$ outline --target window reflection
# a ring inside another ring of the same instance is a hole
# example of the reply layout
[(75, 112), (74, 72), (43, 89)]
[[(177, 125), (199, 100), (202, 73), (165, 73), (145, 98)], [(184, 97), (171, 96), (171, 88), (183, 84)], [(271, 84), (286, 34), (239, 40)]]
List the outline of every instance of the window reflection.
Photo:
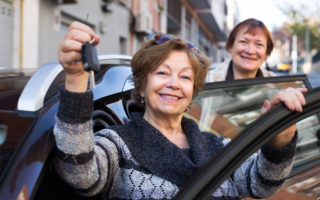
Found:
[(202, 91), (193, 101), (191, 105), (191, 109), (185, 114), (186, 116), (194, 119), (198, 123), (201, 130), (211, 132), (215, 134), (230, 138), (234, 137), (243, 129), (258, 118), (260, 115), (260, 111), (265, 99), (269, 99), (281, 89), (289, 87), (305, 87), (303, 81), (291, 81), (293, 82), (270, 83), (230, 87), (228, 88), (218, 88)]
[(7, 126), (3, 124), (0, 124), (0, 146), (4, 143), (7, 135)]
[(24, 137), (28, 132), (28, 130), (31, 125), (33, 121), (33, 119), (32, 118), (20, 116), (15, 113), (11, 112), (0, 112), (0, 141), (1, 139), (0, 148), (0, 178), (10, 160), (14, 152), (19, 146)]
[[(301, 87), (305, 87), (303, 81), (293, 81), (291, 82), (269, 83), (250, 85), (241, 85), (233, 87), (217, 88), (205, 90), (199, 93), (199, 94), (193, 101), (189, 110), (185, 114), (185, 116), (193, 119), (198, 123), (201, 130), (204, 131), (208, 131), (214, 134), (229, 138), (233, 138), (242, 130), (254, 121), (260, 116), (260, 111), (265, 99), (269, 99), (280, 90), (288, 87), (292, 87), (296, 88)], [(320, 130), (319, 115), (313, 115), (297, 123), (297, 130), (299, 135), (298, 139), (295, 165), (299, 165), (304, 163), (309, 159), (314, 159), (314, 157), (320, 157)]]
[(299, 135), (298, 139), (296, 157), (296, 163), (300, 163), (303, 160), (307, 160), (314, 157), (315, 156), (319, 157), (320, 155), (320, 130), (319, 115), (313, 115), (297, 123), (297, 130)]

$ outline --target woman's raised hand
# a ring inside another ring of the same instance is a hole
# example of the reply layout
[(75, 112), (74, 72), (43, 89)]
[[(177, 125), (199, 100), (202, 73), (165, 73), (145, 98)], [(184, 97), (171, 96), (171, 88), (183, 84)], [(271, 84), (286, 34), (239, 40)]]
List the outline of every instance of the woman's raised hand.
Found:
[(87, 41), (93, 41), (93, 44), (96, 45), (100, 42), (100, 39), (89, 26), (86, 25), (79, 22), (73, 22), (70, 26), (66, 34), (60, 42), (58, 52), (58, 58), (60, 63), (63, 67), (66, 72), (66, 83), (65, 88), (72, 92), (83, 92), (87, 90), (88, 78), (88, 73), (84, 69), (81, 61), (82, 57), (81, 52), (82, 44)]
[[(299, 89), (289, 87), (288, 89), (282, 90), (272, 97), (271, 100), (265, 100), (263, 107), (261, 108), (261, 112), (262, 114), (266, 112), (270, 109), (275, 105), (281, 102), (282, 102), (286, 105), (289, 110), (294, 110), (298, 112), (302, 112), (302, 106), (306, 104), (305, 99), (303, 93), (307, 92), (307, 88), (297, 88)], [(291, 142), (296, 130), (296, 125), (293, 125), (276, 136), (269, 142), (272, 146), (279, 147), (285, 146)]]

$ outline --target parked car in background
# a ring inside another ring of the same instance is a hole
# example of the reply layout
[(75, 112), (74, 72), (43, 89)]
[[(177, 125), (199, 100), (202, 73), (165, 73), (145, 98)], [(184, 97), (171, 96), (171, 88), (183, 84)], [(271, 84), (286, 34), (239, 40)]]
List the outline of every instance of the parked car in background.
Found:
[[(282, 61), (273, 66), (269, 67), (269, 70), (276, 72), (289, 72), (293, 70), (292, 68), (293, 66), (293, 62), (292, 60), (288, 60), (286, 61)], [(304, 66), (307, 62), (306, 58), (304, 57), (300, 57), (302, 58), (298, 58), (296, 62), (297, 68), (297, 72), (300, 73), (310, 73), (308, 72), (304, 72)]]
[[(284, 188), (275, 196), (270, 199), (282, 199), (283, 195), (292, 197), (292, 199), (315, 199), (319, 198), (320, 173), (319, 122), (318, 114), (320, 110), (320, 89), (315, 89), (307, 93), (307, 102), (302, 113), (291, 112), (281, 105), (277, 106), (261, 117), (259, 111), (264, 99), (270, 97), (282, 88), (291, 87), (306, 87), (310, 89), (310, 85), (305, 74), (296, 76), (287, 76), (227, 81), (205, 84), (204, 89), (193, 101), (189, 110), (184, 115), (195, 120), (202, 130), (207, 130), (215, 134), (233, 138), (229, 145), (215, 157), (209, 165), (203, 168), (181, 191), (175, 199), (204, 199), (222, 183), (242, 161), (257, 150), (273, 136), (278, 132), (297, 122), (299, 138), (296, 158), (293, 171)], [(0, 199), (30, 199), (35, 200), (68, 199), (103, 199), (102, 195), (88, 198), (79, 196), (59, 178), (53, 167), (53, 160), (55, 148), (52, 130), (59, 103), (59, 89), (64, 86), (64, 70), (56, 61), (45, 64), (38, 69), (30, 79), (26, 78), (14, 95), (2, 96), (6, 91), (1, 89), (1, 101), (10, 103), (12, 105), (0, 107)], [(144, 110), (131, 99), (130, 93), (133, 87), (130, 77), (131, 77), (130, 56), (116, 55), (100, 55), (101, 71), (95, 74), (96, 86), (93, 90), (94, 106), (93, 118), (95, 131), (117, 124), (123, 124), (130, 119), (130, 113)], [(0, 85), (6, 83), (0, 79)]]
[(290, 71), (291, 69), (291, 65), (288, 63), (279, 63), (278, 65), (277, 63), (276, 70), (281, 71)]
[(276, 72), (289, 72), (291, 69), (291, 62), (280, 62), (275, 65), (271, 67), (269, 67), (269, 70)]

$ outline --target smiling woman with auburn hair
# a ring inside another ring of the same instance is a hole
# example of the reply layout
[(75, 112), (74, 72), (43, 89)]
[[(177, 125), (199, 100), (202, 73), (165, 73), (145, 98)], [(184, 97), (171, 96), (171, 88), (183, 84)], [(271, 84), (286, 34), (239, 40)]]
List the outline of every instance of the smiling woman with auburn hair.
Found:
[(226, 48), (229, 52), (231, 56), (231, 60), (226, 61), (222, 63), (214, 64), (214, 70), (210, 71), (208, 74), (207, 80), (211, 82), (215, 81), (219, 81), (239, 79), (247, 78), (264, 77), (273, 76), (275, 75), (271, 72), (261, 68), (261, 67), (264, 62), (270, 55), (273, 49), (273, 41), (271, 35), (269, 31), (266, 27), (263, 22), (253, 18), (250, 18), (241, 22), (234, 27), (229, 36), (226, 43)]

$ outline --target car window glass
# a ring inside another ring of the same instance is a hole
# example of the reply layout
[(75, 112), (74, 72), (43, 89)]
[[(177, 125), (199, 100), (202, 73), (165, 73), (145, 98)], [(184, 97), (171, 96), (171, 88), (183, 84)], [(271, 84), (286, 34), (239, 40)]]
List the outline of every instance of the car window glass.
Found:
[[(298, 136), (297, 152), (295, 158), (293, 170), (281, 189), (277, 194), (269, 198), (270, 200), (283, 199), (318, 199), (319, 195), (320, 151), (320, 146), (319, 133), (320, 129), (319, 124), (320, 100), (320, 88), (311, 91), (306, 94), (307, 98), (307, 103), (304, 108), (303, 112), (289, 112), (285, 106), (278, 106), (270, 112), (261, 117), (251, 126), (249, 126), (239, 134), (225, 147), (225, 151), (221, 151), (207, 166), (199, 171), (199, 174), (182, 189), (180, 194), (177, 195), (177, 199), (193, 199), (195, 198), (204, 199), (215, 191), (219, 191), (221, 185), (226, 178), (233, 178), (234, 170), (238, 168), (251, 155), (255, 152), (274, 135), (293, 124), (297, 124)], [(241, 179), (244, 173), (240, 172), (238, 178)], [(222, 89), (218, 87), (214, 87), (210, 89), (217, 88)]]
[(15, 151), (18, 147), (24, 137), (28, 132), (29, 127), (32, 125), (33, 119), (31, 118), (18, 116), (17, 114), (8, 112), (0, 112), (0, 141), (1, 139), (0, 148), (0, 178), (2, 175), (3, 171), (9, 162)]
[(281, 89), (289, 87), (305, 87), (303, 81), (293, 81), (291, 82), (269, 83), (241, 85), (237, 86), (209, 89), (202, 91), (192, 102), (189, 110), (185, 114), (185, 116), (195, 119), (198, 123), (202, 131), (208, 131), (218, 135), (230, 138), (234, 137), (242, 130), (260, 116), (260, 111), (265, 99), (269, 99)]
[[(319, 161), (320, 155), (320, 141), (319, 134), (320, 130), (319, 123), (319, 119), (317, 115), (313, 115), (298, 122), (297, 124), (298, 134), (299, 134), (293, 169), (291, 177), (287, 179), (283, 186), (276, 194), (267, 200), (290, 199), (318, 199), (317, 196), (319, 197), (320, 171)], [(311, 163), (319, 163), (315, 166), (310, 166)]]
[(4, 143), (7, 135), (7, 131), (8, 127), (4, 124), (1, 124), (0, 122), (0, 146)]
[(12, 110), (16, 109), (17, 103), (23, 89), (30, 77), (28, 76), (9, 76), (9, 75), (5, 77), (0, 77), (0, 110)]
[(295, 165), (300, 165), (304, 163), (308, 160), (316, 158), (320, 158), (320, 132), (319, 115), (313, 115), (297, 123), (297, 128), (299, 136), (298, 139), (296, 155)]
[[(261, 116), (260, 111), (265, 99), (269, 99), (281, 89), (292, 87), (296, 88), (301, 87), (306, 87), (307, 85), (304, 81), (299, 81), (276, 82), (262, 83), (252, 83), (221, 87), (213, 87), (213, 89), (206, 89), (200, 92), (196, 98), (192, 102), (189, 110), (185, 114), (185, 116), (193, 119), (198, 123), (201, 130), (206, 131), (232, 139), (242, 130)], [(297, 151), (295, 163), (298, 165), (305, 163), (307, 158), (313, 159), (315, 157), (320, 156), (319, 140), (320, 136), (319, 115), (314, 115), (297, 123), (297, 131), (299, 135), (297, 146)]]

